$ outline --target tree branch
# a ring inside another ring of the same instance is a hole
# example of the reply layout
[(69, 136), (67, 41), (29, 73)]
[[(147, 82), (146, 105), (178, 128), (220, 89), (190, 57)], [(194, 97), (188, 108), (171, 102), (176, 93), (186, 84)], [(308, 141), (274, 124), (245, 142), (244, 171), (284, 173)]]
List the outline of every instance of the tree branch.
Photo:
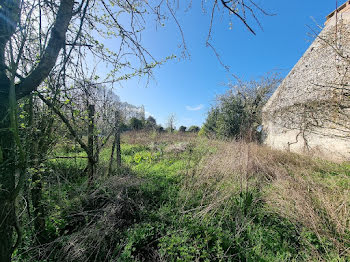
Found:
[(226, 8), (241, 20), (248, 29), (252, 34), (256, 35), (256, 34), (253, 29), (249, 26), (245, 18), (244, 19), (241, 15), (240, 16), (237, 12), (227, 5), (228, 2), (226, 2), (223, 0), (221, 0), (221, 2), (225, 8)]
[(50, 108), (57, 114), (64, 123), (68, 129), (71, 134), (79, 144), (83, 150), (87, 153), (89, 152), (89, 150), (86, 144), (81, 140), (72, 126), (69, 121), (63, 114), (59, 109), (57, 109), (55, 105), (44, 97), (44, 96), (39, 93), (37, 93), (38, 97)]
[(56, 16), (56, 20), (51, 32), (50, 39), (42, 57), (39, 63), (27, 77), (21, 82), (16, 85), (16, 94), (17, 100), (28, 95), (38, 87), (41, 83), (49, 74), (51, 70), (54, 66), (56, 62), (59, 53), (65, 42), (66, 34), (70, 22), (73, 15), (74, 0), (61, 0), (60, 3), (59, 9)]

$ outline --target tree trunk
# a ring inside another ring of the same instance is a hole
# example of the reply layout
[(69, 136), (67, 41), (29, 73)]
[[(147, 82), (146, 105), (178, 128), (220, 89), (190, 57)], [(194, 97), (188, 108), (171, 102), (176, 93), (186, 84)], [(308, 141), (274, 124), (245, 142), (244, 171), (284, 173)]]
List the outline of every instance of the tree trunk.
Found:
[(0, 101), (0, 262), (6, 262), (11, 261), (11, 257), (13, 250), (13, 233), (15, 218), (15, 199), (13, 195), (15, 188), (15, 155), (13, 134), (9, 127), (10, 127), (10, 121), (8, 112), (9, 110), (8, 101)]
[[(12, 252), (17, 244), (13, 245), (13, 233), (15, 227), (19, 233), (18, 225), (16, 224), (15, 199), (23, 181), (19, 181), (19, 188), (16, 188), (16, 151), (14, 135), (10, 127), (9, 102), (10, 80), (6, 73), (5, 52), (7, 43), (16, 30), (18, 21), (20, 20), (20, 7), (21, 1), (17, 0), (1, 0), (0, 25), (0, 124), (0, 262), (7, 262), (11, 261)], [(74, 0), (61, 0), (56, 17), (46, 49), (42, 58), (39, 63), (26, 78), (16, 85), (16, 94), (17, 99), (24, 97), (28, 95), (39, 86), (41, 82), (45, 79), (55, 64), (59, 53), (65, 41), (65, 36), (68, 26), (73, 14)]]
[(16, 157), (14, 135), (10, 127), (9, 104), (9, 100), (10, 80), (6, 74), (5, 51), (7, 43), (15, 31), (17, 22), (19, 21), (20, 15), (20, 1), (16, 0), (15, 1), (5, 0), (6, 1), (1, 1), (0, 36), (0, 262), (7, 262), (11, 261), (11, 257), (14, 249), (13, 239), (13, 235), (16, 218), (15, 211), (15, 199), (14, 195), (15, 187)]

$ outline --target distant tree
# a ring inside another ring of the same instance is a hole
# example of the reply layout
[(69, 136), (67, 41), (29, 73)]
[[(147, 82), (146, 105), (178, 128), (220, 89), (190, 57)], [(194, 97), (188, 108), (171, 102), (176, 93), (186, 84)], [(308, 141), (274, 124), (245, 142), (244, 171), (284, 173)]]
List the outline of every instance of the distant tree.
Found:
[(167, 130), (172, 133), (175, 129), (175, 126), (176, 118), (175, 114), (170, 114), (167, 121)]
[(200, 131), (200, 128), (197, 126), (193, 125), (189, 127), (188, 130), (190, 132), (196, 133)]
[(150, 116), (145, 120), (145, 128), (150, 130), (152, 129), (156, 129), (157, 125), (156, 120), (154, 117)]
[(126, 125), (124, 121), (122, 121), (120, 125), (120, 127), (119, 127), (121, 132), (127, 131), (129, 128), (127, 124)]
[(180, 126), (179, 128), (179, 132), (186, 132), (187, 127), (183, 126)]
[(159, 124), (156, 128), (156, 131), (159, 132), (164, 132), (164, 128), (160, 125)]
[(229, 88), (225, 94), (218, 96), (217, 103), (209, 112), (205, 123), (203, 127), (206, 135), (214, 135), (221, 138), (229, 138), (242, 139), (250, 141), (260, 139), (260, 135), (259, 128), (262, 122), (262, 109), (265, 104), (272, 93), (276, 88), (280, 82), (280, 78), (274, 75), (264, 77), (259, 80), (254, 80), (246, 82), (239, 80), (234, 84), (228, 84)]
[(143, 124), (142, 120), (138, 119), (139, 118), (132, 117), (129, 122), (130, 129), (135, 130), (141, 130), (143, 128)]
[(219, 113), (220, 111), (218, 107), (214, 106), (215, 107), (212, 107), (208, 113), (207, 119), (202, 128), (204, 133), (204, 134), (208, 135), (211, 134), (215, 134), (217, 131), (217, 124)]

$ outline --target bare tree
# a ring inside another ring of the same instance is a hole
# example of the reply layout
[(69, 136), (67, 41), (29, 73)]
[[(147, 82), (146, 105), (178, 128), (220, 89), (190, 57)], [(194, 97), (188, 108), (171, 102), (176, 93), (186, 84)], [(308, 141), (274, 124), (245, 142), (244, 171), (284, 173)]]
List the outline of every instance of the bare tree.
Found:
[(170, 114), (168, 117), (167, 121), (166, 126), (169, 131), (169, 132), (173, 133), (176, 127), (175, 128), (176, 118), (175, 114)]

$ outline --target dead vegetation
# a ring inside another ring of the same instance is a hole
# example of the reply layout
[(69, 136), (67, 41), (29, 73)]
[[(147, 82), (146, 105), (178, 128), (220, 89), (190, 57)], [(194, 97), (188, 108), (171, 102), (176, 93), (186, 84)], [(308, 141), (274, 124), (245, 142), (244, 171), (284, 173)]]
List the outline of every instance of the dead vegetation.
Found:
[(41, 254), (37, 257), (54, 259), (56, 261), (67, 261), (71, 262), (78, 261), (110, 261), (117, 251), (115, 249), (121, 234), (121, 232), (139, 220), (140, 210), (145, 207), (143, 201), (137, 191), (142, 180), (132, 176), (114, 176), (103, 183), (100, 187), (84, 197), (70, 208), (66, 213), (65, 217), (67, 222), (66, 226), (62, 230), (62, 236), (49, 244), (40, 247)]
[[(129, 161), (137, 169), (125, 168), (125, 174), (119, 173), (96, 185), (94, 190), (85, 193), (75, 201), (71, 201), (62, 214), (66, 223), (59, 237), (52, 242), (40, 248), (35, 258), (53, 259), (55, 261), (172, 261), (179, 256), (185, 261), (199, 261), (202, 255), (212, 261), (256, 261), (259, 257), (269, 261), (281, 261), (297, 259), (295, 261), (325, 261), (330, 258), (336, 261), (346, 261), (350, 254), (350, 164), (338, 164), (292, 153), (274, 150), (252, 143), (211, 140), (195, 137), (191, 134), (128, 133), (123, 135), (123, 140), (133, 145), (135, 152), (129, 148), (123, 152), (125, 156), (129, 154), (134, 159), (135, 155), (140, 154), (136, 149), (153, 150), (152, 146), (163, 145), (164, 154), (153, 161)], [(139, 177), (137, 172), (144, 173)]]
[[(266, 147), (251, 143), (235, 142), (226, 143), (218, 142), (218, 151), (208, 156), (186, 179), (182, 188), (183, 196), (183, 212), (193, 212), (195, 216), (205, 218), (218, 214), (221, 209), (227, 207), (233, 197), (249, 192), (257, 192), (258, 197), (254, 199), (252, 205), (258, 202), (264, 203), (264, 208), (269, 212), (276, 213), (292, 222), (298, 227), (302, 226), (315, 233), (318, 241), (326, 246), (325, 239), (330, 240), (341, 256), (350, 256), (350, 166), (345, 164), (336, 164), (318, 159), (286, 152), (272, 150)], [(191, 210), (184, 209), (195, 198), (200, 198), (200, 205)], [(323, 260), (315, 249), (315, 256)]]

